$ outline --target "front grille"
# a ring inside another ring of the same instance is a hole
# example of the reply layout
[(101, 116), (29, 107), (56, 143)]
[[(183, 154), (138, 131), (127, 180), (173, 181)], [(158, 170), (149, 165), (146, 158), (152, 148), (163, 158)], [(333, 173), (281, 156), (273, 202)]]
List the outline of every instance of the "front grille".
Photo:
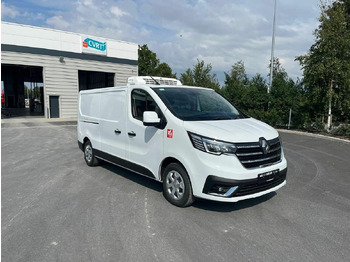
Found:
[(256, 193), (267, 190), (276, 186), (284, 182), (286, 178), (286, 170), (284, 171), (279, 173), (278, 177), (271, 181), (261, 183), (257, 182), (245, 184), (241, 186), (240, 185), (237, 191), (236, 191), (234, 195), (235, 197), (242, 196), (243, 196)]
[(259, 142), (247, 143), (236, 143), (237, 148), (236, 155), (244, 167), (249, 169), (252, 168), (262, 167), (271, 165), (281, 161), (281, 144), (279, 138), (277, 138), (267, 141), (270, 147), (269, 151), (265, 154), (260, 146)]

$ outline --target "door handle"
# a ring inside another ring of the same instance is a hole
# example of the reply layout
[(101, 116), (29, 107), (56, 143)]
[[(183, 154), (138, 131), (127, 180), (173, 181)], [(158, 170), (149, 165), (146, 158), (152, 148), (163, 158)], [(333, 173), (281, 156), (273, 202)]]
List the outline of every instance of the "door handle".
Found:
[(128, 135), (134, 137), (136, 136), (136, 132), (135, 134), (132, 130), (131, 132), (128, 132)]
[(115, 134), (121, 134), (121, 131), (119, 129), (115, 129), (117, 130), (114, 130)]

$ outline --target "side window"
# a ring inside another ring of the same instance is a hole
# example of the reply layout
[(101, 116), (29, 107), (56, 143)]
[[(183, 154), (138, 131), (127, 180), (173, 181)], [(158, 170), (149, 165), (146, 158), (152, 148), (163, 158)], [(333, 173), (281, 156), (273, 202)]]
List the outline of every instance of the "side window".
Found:
[(131, 95), (132, 116), (136, 119), (137, 119), (141, 121), (143, 120), (143, 112), (146, 111), (153, 111), (157, 112), (159, 118), (160, 116), (161, 118), (161, 112), (158, 106), (151, 96), (145, 91), (143, 90), (138, 89), (134, 89), (131, 94)]

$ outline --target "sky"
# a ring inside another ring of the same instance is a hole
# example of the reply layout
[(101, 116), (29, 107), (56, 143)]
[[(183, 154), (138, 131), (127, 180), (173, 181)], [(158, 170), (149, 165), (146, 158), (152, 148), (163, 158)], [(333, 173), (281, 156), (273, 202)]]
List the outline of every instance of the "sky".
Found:
[[(211, 64), (213, 71), (217, 75), (221, 84), (224, 80), (224, 72), (229, 72), (235, 63), (242, 60), (248, 75), (253, 76), (258, 73), (266, 78), (269, 71), (268, 66), (271, 56), (271, 47), (273, 22), (274, 0), (55, 0), (1, 0), (1, 20), (3, 21), (56, 29), (136, 43), (140, 45), (147, 44), (150, 49), (156, 53), (161, 62), (168, 63), (179, 78), (181, 73), (197, 64), (197, 59), (202, 60), (207, 64)], [(318, 19), (320, 12), (318, 5), (320, 0), (277, 0), (275, 54), (290, 77), (295, 80), (302, 77), (302, 73), (299, 63), (294, 60), (296, 56), (306, 54), (315, 39), (313, 33), (319, 24)]]

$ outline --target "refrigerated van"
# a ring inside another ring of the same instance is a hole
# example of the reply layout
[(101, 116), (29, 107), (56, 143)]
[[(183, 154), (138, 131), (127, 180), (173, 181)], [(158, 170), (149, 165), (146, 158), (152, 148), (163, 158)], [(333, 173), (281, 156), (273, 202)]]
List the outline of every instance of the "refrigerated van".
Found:
[(286, 184), (287, 162), (284, 156), (281, 140), (277, 131), (268, 125), (244, 114), (217, 92), (211, 89), (181, 85), (178, 80), (152, 77), (131, 77), (126, 86), (105, 88), (81, 91), (79, 95), (78, 123), (77, 128), (79, 146), (83, 153), (87, 165), (94, 166), (104, 160), (163, 183), (163, 194), (170, 203), (182, 207), (188, 206), (197, 198), (228, 202), (233, 202), (258, 197), (277, 190)]

